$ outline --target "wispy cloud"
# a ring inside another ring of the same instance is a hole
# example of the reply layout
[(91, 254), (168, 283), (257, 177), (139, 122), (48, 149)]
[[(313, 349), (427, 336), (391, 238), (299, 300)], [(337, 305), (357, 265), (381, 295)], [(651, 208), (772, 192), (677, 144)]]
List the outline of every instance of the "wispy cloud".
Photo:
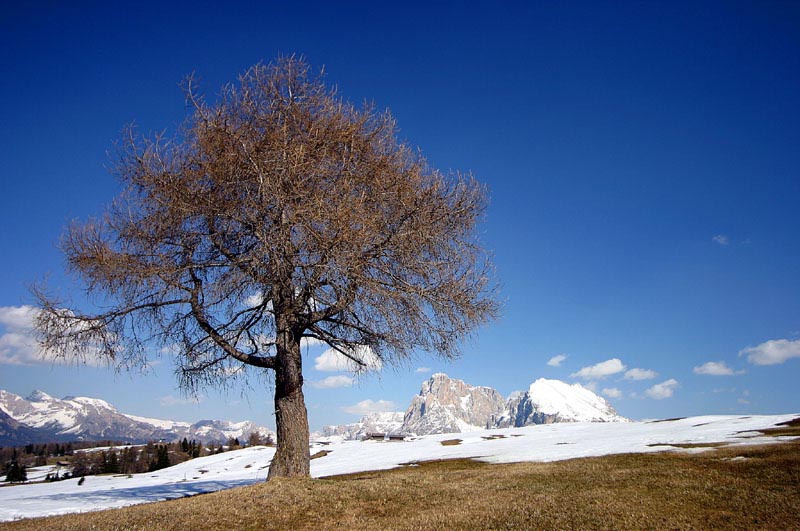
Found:
[(637, 381), (644, 380), (652, 379), (656, 377), (659, 373), (649, 369), (633, 368), (625, 372), (624, 379)]
[(192, 405), (201, 403), (205, 398), (201, 396), (195, 397), (177, 397), (172, 395), (168, 395), (159, 398), (159, 404), (163, 407), (170, 407), (184, 405)]
[(737, 399), (737, 403), (747, 405), (745, 404), (750, 404), (749, 398), (750, 394), (749, 390), (744, 390), (741, 397)]
[(602, 394), (610, 398), (618, 398), (622, 396), (622, 392), (617, 388), (605, 388), (602, 390)]
[(335, 376), (330, 376), (318, 381), (312, 381), (310, 384), (313, 388), (326, 389), (348, 387), (352, 386), (353, 382), (353, 377), (344, 375), (333, 375)]
[(315, 364), (314, 368), (319, 371), (328, 372), (351, 372), (380, 371), (382, 367), (382, 360), (376, 355), (372, 349), (366, 346), (358, 346), (352, 352), (352, 356), (361, 361), (363, 365), (345, 356), (338, 351), (332, 348), (328, 349), (319, 356), (315, 358)]
[(566, 360), (568, 356), (564, 354), (559, 354), (555, 356), (554, 356), (548, 360), (547, 364), (548, 366), (557, 367), (561, 366), (561, 363), (565, 360)]
[(770, 365), (781, 364), (792, 358), (796, 358), (800, 357), (800, 339), (795, 340), (780, 339), (776, 340), (770, 340), (760, 344), (755, 347), (749, 347), (744, 349), (739, 352), (739, 356), (746, 356), (749, 363), (757, 365)]
[(388, 412), (395, 411), (396, 407), (395, 403), (391, 401), (381, 400), (374, 401), (369, 399), (357, 403), (356, 405), (342, 407), (342, 410), (348, 413), (356, 415), (364, 415), (375, 412)]
[(433, 370), (429, 367), (418, 367), (415, 371), (415, 373), (429, 373)]
[(587, 380), (600, 379), (623, 371), (627, 368), (618, 358), (614, 358), (596, 364), (591, 366), (584, 367), (570, 376), (583, 379)]
[(648, 397), (658, 400), (665, 399), (673, 396), (674, 392), (680, 384), (676, 379), (670, 379), (661, 383), (654, 385), (646, 390), (645, 393)]
[(714, 362), (716, 361), (710, 361), (693, 368), (693, 373), (701, 375), (724, 376), (742, 374), (746, 371), (741, 370), (735, 372), (732, 368), (728, 367), (724, 361)]
[(726, 246), (730, 244), (730, 240), (728, 236), (723, 234), (719, 234), (714, 236), (713, 235), (712, 241), (722, 246)]

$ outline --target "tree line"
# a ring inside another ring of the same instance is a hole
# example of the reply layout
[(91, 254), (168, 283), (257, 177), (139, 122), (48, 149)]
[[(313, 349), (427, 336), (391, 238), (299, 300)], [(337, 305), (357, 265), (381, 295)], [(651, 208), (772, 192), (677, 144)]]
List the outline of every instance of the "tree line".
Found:
[(0, 475), (6, 475), (5, 481), (10, 483), (27, 481), (27, 468), (52, 464), (57, 465), (55, 470), (46, 476), (45, 481), (56, 481), (70, 478), (101, 474), (129, 474), (151, 472), (171, 466), (199, 457), (216, 454), (246, 446), (265, 445), (274, 445), (272, 437), (253, 432), (249, 435), (246, 445), (237, 438), (231, 436), (225, 445), (212, 443), (207, 444), (185, 437), (181, 440), (169, 443), (151, 442), (144, 445), (133, 445), (112, 441), (30, 444), (20, 447), (0, 447)]

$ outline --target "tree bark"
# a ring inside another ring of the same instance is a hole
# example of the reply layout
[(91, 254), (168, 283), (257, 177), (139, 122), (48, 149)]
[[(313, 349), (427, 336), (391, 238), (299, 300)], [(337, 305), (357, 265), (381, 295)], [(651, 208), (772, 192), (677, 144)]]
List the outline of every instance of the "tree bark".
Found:
[(277, 436), (277, 450), (269, 469), (268, 479), (276, 477), (310, 477), (309, 430), (303, 391), (302, 362), (299, 337), (289, 331), (279, 331), (275, 371), (275, 394), (274, 398)]

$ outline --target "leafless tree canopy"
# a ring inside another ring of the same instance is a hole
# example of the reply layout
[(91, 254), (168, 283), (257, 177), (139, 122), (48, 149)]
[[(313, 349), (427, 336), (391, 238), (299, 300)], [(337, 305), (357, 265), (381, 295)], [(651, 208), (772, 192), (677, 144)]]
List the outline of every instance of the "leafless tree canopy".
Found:
[(115, 170), (125, 190), (101, 218), (68, 226), (62, 241), (70, 269), (85, 282), (88, 292), (102, 298), (104, 310), (90, 315), (71, 308), (37, 290), (42, 310), (38, 319), (44, 349), (58, 356), (99, 352), (119, 364), (142, 362), (152, 344), (168, 349), (179, 360), (182, 385), (214, 384), (240, 364), (276, 370), (276, 386), (281, 388), (284, 357), (292, 358), (299, 379), (285, 390), (303, 386), (298, 350), (301, 338), (316, 338), (363, 365), (364, 346), (388, 363), (407, 357), (416, 348), (451, 359), (465, 336), (495, 315), (497, 309), (489, 259), (476, 238), (476, 226), (485, 211), (486, 191), (469, 175), (439, 173), (414, 149), (398, 141), (393, 117), (368, 105), (358, 108), (344, 101), (299, 59), (286, 57), (273, 64), (252, 66), (236, 83), (224, 87), (217, 104), (206, 103), (189, 77), (184, 88), (193, 112), (175, 139), (138, 137), (132, 130), (123, 137)]

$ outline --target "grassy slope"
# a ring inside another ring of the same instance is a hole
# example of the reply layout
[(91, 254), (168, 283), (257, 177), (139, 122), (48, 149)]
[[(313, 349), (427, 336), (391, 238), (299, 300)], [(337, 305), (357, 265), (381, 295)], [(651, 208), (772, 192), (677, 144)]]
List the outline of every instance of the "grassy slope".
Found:
[(86, 514), (23, 521), (0, 525), (0, 529), (283, 529), (328, 529), (336, 527), (358, 529), (603, 529), (800, 529), (800, 441), (765, 446), (711, 449), (700, 454), (672, 453), (622, 455), (557, 462), (492, 465), (466, 460), (432, 462), (390, 471), (366, 473), (315, 480), (283, 480), (178, 500)]

